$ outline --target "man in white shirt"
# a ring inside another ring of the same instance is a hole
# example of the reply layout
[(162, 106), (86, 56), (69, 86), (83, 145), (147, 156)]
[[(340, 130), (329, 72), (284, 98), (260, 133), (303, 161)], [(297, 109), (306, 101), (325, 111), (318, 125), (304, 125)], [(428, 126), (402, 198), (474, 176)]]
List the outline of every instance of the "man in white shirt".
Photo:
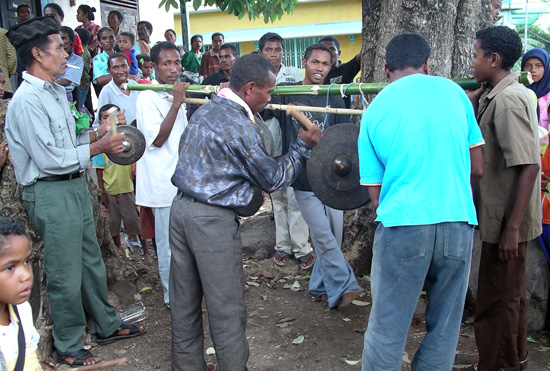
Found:
[[(315, 263), (315, 257), (312, 253), (312, 248), (308, 241), (309, 229), (299, 210), (292, 186), (282, 190), (271, 193), (276, 227), (276, 242), (274, 260), (277, 265), (285, 265), (292, 254), (299, 260), (302, 269), (308, 269)], [(275, 33), (266, 33), (259, 39), (259, 49), (258, 53), (270, 61), (277, 71), (276, 84), (301, 82), (304, 77), (298, 68), (290, 66), (285, 66), (281, 63), (283, 54), (284, 44), (283, 38)], [(274, 142), (274, 150), (273, 157), (282, 156), (282, 145), (281, 130), (279, 122), (275, 117), (265, 121), (272, 134)]]
[[(123, 83), (132, 84), (137, 84), (135, 80), (128, 79), (129, 71), (128, 61), (125, 55), (121, 53), (116, 53), (109, 56), (107, 63), (108, 67), (108, 73), (112, 76), (112, 80), (101, 90), (98, 100), (98, 108), (102, 107), (106, 104), (113, 104), (117, 106), (121, 109), (125, 109), (125, 116), (128, 123), (132, 123), (136, 118), (136, 103), (139, 95), (139, 91), (121, 90), (121, 86)], [(99, 115), (96, 115), (94, 125), (95, 127), (98, 123)]]
[(137, 163), (136, 174), (136, 205), (151, 207), (155, 218), (155, 233), (159, 271), (163, 287), (165, 304), (169, 309), (169, 275), (171, 255), (169, 244), (169, 225), (170, 207), (178, 189), (171, 183), (171, 178), (175, 170), (178, 158), (178, 147), (180, 138), (187, 124), (184, 101), (185, 93), (188, 83), (182, 83), (177, 81), (181, 71), (181, 57), (176, 46), (169, 42), (160, 42), (153, 47), (150, 54), (156, 74), (156, 80), (161, 84), (174, 84), (172, 93), (165, 92), (145, 91), (141, 92), (137, 100), (137, 126), (145, 136), (146, 144), (144, 155)]

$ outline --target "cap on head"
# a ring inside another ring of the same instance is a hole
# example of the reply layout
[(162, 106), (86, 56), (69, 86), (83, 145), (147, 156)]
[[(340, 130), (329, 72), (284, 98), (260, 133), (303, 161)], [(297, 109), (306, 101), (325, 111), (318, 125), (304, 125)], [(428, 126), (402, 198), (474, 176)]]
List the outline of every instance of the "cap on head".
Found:
[(6, 34), (10, 42), (16, 49), (32, 41), (49, 35), (58, 33), (58, 26), (54, 16), (45, 16), (43, 17), (33, 18), (29, 20), (13, 26)]

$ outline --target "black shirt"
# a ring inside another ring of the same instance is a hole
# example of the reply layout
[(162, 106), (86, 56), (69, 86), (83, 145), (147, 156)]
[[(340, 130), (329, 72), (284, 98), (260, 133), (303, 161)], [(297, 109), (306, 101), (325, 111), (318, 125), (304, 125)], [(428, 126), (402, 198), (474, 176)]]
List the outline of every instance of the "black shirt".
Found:
[(224, 73), (220, 68), (217, 72), (208, 76), (203, 80), (202, 85), (219, 85), (224, 82), (229, 82), (230, 80)]
[[(323, 83), (323, 84), (327, 85), (332, 84), (347, 84), (352, 83), (354, 78), (359, 72), (361, 67), (354, 56), (351, 60), (346, 63), (339, 62), (335, 65), (334, 65), (327, 75)], [(351, 104), (351, 101), (349, 97), (344, 98), (344, 101), (346, 108), (350, 108)]]

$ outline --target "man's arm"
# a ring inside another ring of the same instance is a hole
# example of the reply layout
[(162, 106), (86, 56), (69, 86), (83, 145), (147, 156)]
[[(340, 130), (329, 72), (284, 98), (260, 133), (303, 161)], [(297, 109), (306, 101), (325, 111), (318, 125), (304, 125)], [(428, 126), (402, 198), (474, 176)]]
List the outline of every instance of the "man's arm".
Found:
[(103, 86), (107, 84), (112, 80), (112, 76), (110, 74), (106, 74), (95, 78), (97, 83), (98, 84)]
[(477, 184), (483, 175), (484, 171), (483, 155), (482, 146), (478, 146), (476, 147), (470, 148), (471, 173), (471, 185), (472, 187)]
[(538, 164), (518, 165), (519, 170), (518, 183), (512, 210), (502, 233), (499, 245), (499, 258), (503, 260), (509, 260), (518, 257), (519, 229), (527, 208), (540, 167)]
[(173, 100), (172, 105), (168, 113), (165, 118), (161, 124), (159, 132), (152, 144), (157, 147), (161, 147), (165, 143), (169, 136), (172, 130), (180, 108), (184, 101), (185, 97), (185, 93), (189, 83), (176, 82), (173, 87), (172, 94), (173, 92)]
[(199, 71), (199, 75), (206, 77), (208, 76), (208, 67), (209, 61), (208, 56), (209, 52), (208, 51), (204, 53), (202, 57), (200, 66)]
[(376, 212), (379, 205), (379, 201), (381, 190), (381, 185), (370, 185), (368, 186), (367, 186), (372, 205), (373, 205), (374, 209), (375, 213)]

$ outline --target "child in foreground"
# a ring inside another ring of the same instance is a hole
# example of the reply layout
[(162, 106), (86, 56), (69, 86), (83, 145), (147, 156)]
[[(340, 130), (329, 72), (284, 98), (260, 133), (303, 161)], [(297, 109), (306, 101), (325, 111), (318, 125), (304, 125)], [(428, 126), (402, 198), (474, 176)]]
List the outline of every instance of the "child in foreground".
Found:
[[(30, 260), (30, 241), (23, 224), (12, 218), (0, 217), (0, 351), (8, 371), (14, 370), (19, 362), (24, 365), (23, 370), (28, 371), (42, 370), (36, 354), (37, 346), (40, 338), (33, 324), (32, 310), (28, 300), (31, 293), (33, 278), (32, 268)], [(19, 349), (19, 340), (22, 340), (23, 349)], [(18, 355), (23, 352), (20, 360)]]

